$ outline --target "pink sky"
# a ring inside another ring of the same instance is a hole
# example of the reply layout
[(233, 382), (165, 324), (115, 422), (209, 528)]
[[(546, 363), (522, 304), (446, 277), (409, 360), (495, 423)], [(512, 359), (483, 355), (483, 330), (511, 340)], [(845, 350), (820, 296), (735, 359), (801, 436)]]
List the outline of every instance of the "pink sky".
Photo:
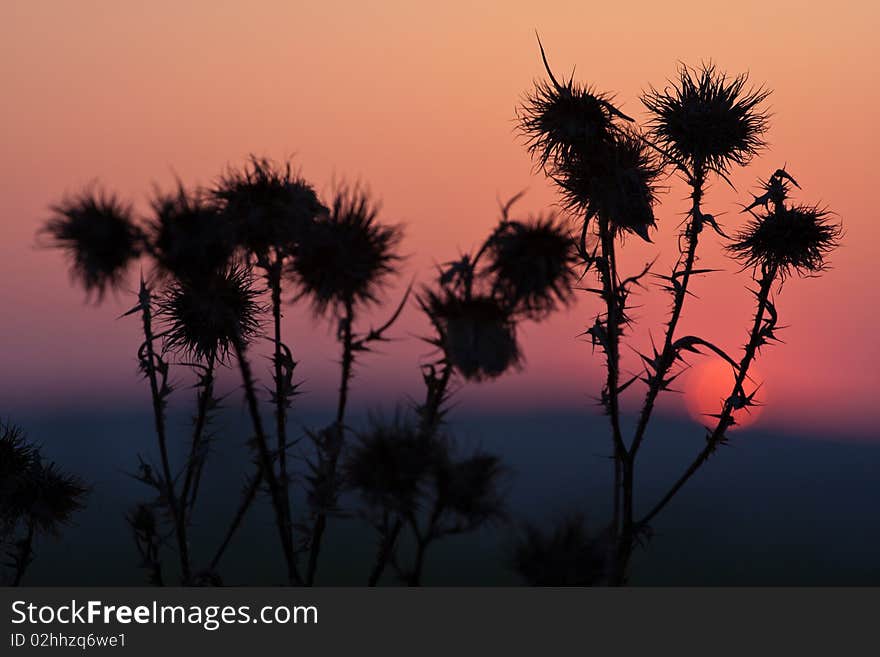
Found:
[[(405, 277), (428, 281), (432, 266), (476, 245), (497, 220), (497, 198), (530, 189), (519, 208), (536, 212), (552, 205), (556, 196), (533, 167), (514, 128), (514, 108), (541, 68), (533, 31), (539, 29), (554, 67), (616, 94), (625, 111), (642, 117), (638, 96), (650, 84), (663, 85), (679, 61), (695, 64), (710, 59), (731, 72), (751, 71), (753, 81), (773, 87), (770, 152), (733, 176), (739, 195), (716, 181), (708, 192), (707, 208), (731, 228), (740, 221), (734, 201), (746, 199), (753, 182), (786, 162), (804, 188), (802, 200), (827, 203), (842, 219), (847, 233), (829, 274), (817, 280), (790, 280), (778, 302), (787, 344), (766, 351), (759, 363), (769, 403), (761, 422), (837, 435), (870, 432), (878, 382), (876, 240), (880, 236), (874, 204), (874, 162), (880, 141), (874, 123), (880, 86), (876, 29), (880, 11), (874, 3), (742, 2), (711, 10), (707, 3), (453, 2), (428, 5), (409, 2), (150, 2), (7, 0), (0, 8), (0, 82), (3, 94), (0, 141), (0, 309), (0, 417), (22, 408), (66, 406), (84, 399), (96, 405), (144, 394), (135, 372), (136, 324), (114, 319), (132, 303), (125, 296), (94, 309), (70, 286), (60, 254), (35, 250), (34, 234), (51, 202), (95, 179), (142, 205), (154, 181), (167, 186), (176, 174), (189, 183), (208, 183), (224, 167), (254, 153), (295, 160), (319, 189), (326, 190), (334, 176), (361, 177), (384, 199), (384, 217), (407, 224)], [(587, 407), (598, 390), (600, 359), (574, 337), (593, 321), (594, 299), (588, 298), (542, 325), (522, 327), (528, 368), (497, 383), (468, 388), (462, 405), (473, 408)], [(732, 350), (744, 341), (751, 305), (746, 276), (721, 257), (717, 244), (705, 244), (702, 263), (730, 270), (701, 281), (681, 326)], [(363, 363), (354, 390), (360, 402), (390, 404), (403, 395), (420, 393), (417, 365), (426, 348), (410, 336)], [(289, 309), (286, 337), (303, 359), (301, 370), (313, 399), (326, 400), (334, 393), (337, 353), (328, 326), (307, 317), (305, 310)], [(624, 264), (635, 269), (659, 251), (661, 268), (671, 266), (685, 192), (676, 183), (657, 212), (661, 228), (653, 247), (627, 242)], [(655, 336), (668, 300), (657, 293), (645, 296), (633, 343), (645, 345), (651, 325)], [(426, 329), (413, 308), (396, 331), (402, 339)], [(668, 398), (668, 408), (682, 407), (681, 399)]]

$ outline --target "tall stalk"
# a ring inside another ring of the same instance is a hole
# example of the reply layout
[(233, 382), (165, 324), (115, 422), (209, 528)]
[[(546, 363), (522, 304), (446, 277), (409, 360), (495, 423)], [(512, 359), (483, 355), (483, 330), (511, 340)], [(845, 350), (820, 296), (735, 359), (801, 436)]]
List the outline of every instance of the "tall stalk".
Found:
[[(335, 477), (339, 458), (344, 440), (344, 424), (354, 360), (353, 338), (354, 306), (352, 299), (347, 299), (344, 303), (344, 314), (341, 322), (340, 339), (342, 343), (341, 373), (335, 423), (333, 429), (337, 434), (336, 442), (327, 465), (328, 469), (323, 475), (332, 481)], [(327, 515), (324, 509), (319, 510), (312, 529), (306, 583), (309, 587), (313, 585), (327, 522)]]
[(748, 371), (757, 353), (758, 348), (763, 342), (762, 329), (769, 300), (770, 291), (778, 271), (776, 265), (764, 268), (757, 295), (757, 307), (749, 341), (746, 346), (742, 360), (740, 361), (731, 395), (726, 399), (716, 425), (711, 434), (707, 436), (706, 445), (670, 489), (660, 500), (639, 522), (638, 526), (646, 526), (673, 498), (677, 493), (707, 460), (724, 438), (727, 430), (732, 426), (736, 400), (743, 396), (743, 386), (748, 375)]
[(214, 400), (214, 377), (216, 362), (215, 356), (211, 355), (208, 359), (203, 372), (200, 376), (199, 391), (196, 402), (197, 406), (197, 411), (186, 469), (184, 482), (180, 497), (182, 510), (182, 514), (186, 517), (187, 507), (192, 515), (198, 493), (204, 461), (204, 436), (212, 404)]
[(186, 519), (177, 497), (168, 454), (164, 414), (164, 399), (159, 387), (156, 365), (156, 356), (153, 345), (154, 337), (152, 327), (152, 296), (146, 283), (142, 279), (139, 297), (139, 308), (141, 312), (144, 341), (145, 356), (143, 362), (150, 385), (155, 426), (165, 487), (164, 493), (174, 526), (180, 561), (182, 581), (189, 584), (191, 578), (191, 571), (186, 530)]
[(281, 298), (282, 259), (279, 255), (274, 262), (267, 268), (267, 275), (271, 292), (271, 298), (274, 334), (273, 333), (274, 353), (273, 357), (275, 389), (274, 393), (277, 449), (279, 464), (279, 479), (284, 507), (285, 524), (290, 534), (288, 541), (293, 542), (292, 531), (293, 525), (291, 513), (289, 494), (289, 481), (287, 463), (287, 435), (286, 428), (287, 412), (290, 394), (289, 386), (285, 385), (284, 369), (283, 365), (285, 356), (282, 350), (281, 323), (282, 323)]
[(254, 380), (249, 363), (246, 357), (246, 349), (241, 337), (235, 337), (234, 347), (245, 391), (248, 408), (252, 421), (255, 434), (254, 438), (259, 459), (260, 471), (265, 479), (269, 490), (275, 515), (276, 524), (287, 567), (289, 584), (302, 584), (302, 579), (296, 566), (296, 556), (285, 511), (287, 507), (282, 488), (274, 470), (273, 459), (260, 415)]

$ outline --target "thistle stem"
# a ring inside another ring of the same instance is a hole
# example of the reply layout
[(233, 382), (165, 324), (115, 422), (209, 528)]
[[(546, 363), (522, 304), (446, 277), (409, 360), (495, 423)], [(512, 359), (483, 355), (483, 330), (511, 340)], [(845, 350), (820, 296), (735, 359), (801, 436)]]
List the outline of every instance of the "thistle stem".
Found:
[(617, 543), (616, 565), (613, 572), (613, 583), (621, 585), (625, 583), (635, 537), (634, 496), (635, 467), (636, 455), (643, 442), (657, 398), (664, 387), (666, 377), (676, 358), (673, 347), (676, 329), (682, 313), (695, 263), (702, 220), (701, 206), (706, 173), (702, 164), (694, 166), (694, 175), (690, 176), (692, 189), (691, 193), (692, 205), (690, 212), (690, 220), (686, 229), (687, 249), (684, 254), (684, 263), (679, 280), (677, 268), (673, 275), (674, 293), (672, 311), (665, 333), (663, 345), (643, 403), (633, 440), (628, 450), (624, 449), (620, 484), (623, 496), (620, 524), (621, 528)]
[(675, 361), (675, 355), (672, 348), (676, 330), (688, 292), (688, 287), (695, 262), (702, 220), (701, 206), (704, 190), (705, 174), (703, 165), (697, 165), (691, 178), (692, 183), (690, 221), (685, 233), (688, 243), (681, 279), (677, 286), (673, 285), (675, 289), (671, 316), (666, 328), (663, 347), (657, 366), (657, 370), (649, 385), (637, 425), (630, 451), (634, 458), (642, 443), (658, 396), (663, 387), (665, 377)]
[(260, 470), (266, 480), (272, 501), (278, 531), (287, 566), (289, 584), (300, 584), (302, 581), (296, 566), (296, 558), (290, 531), (285, 514), (286, 506), (282, 489), (274, 470), (273, 460), (260, 416), (254, 381), (249, 363), (247, 359), (245, 345), (238, 335), (233, 342), (245, 391), (247, 404), (252, 421), (259, 460)]
[(150, 386), (155, 424), (168, 505), (174, 524), (181, 568), (182, 581), (186, 584), (190, 583), (191, 576), (186, 529), (186, 520), (177, 498), (168, 455), (164, 415), (164, 401), (159, 388), (153, 343), (154, 339), (152, 328), (151, 294), (146, 284), (142, 282), (140, 293), (140, 304), (146, 352), (145, 367)]
[(195, 505), (204, 460), (200, 453), (203, 446), (203, 438), (209, 412), (210, 403), (213, 398), (215, 358), (212, 354), (208, 358), (206, 367), (202, 378), (201, 389), (197, 397), (197, 414), (187, 463), (185, 479), (180, 498), (182, 515), (186, 516), (188, 506), (190, 515)]
[[(344, 438), (344, 424), (353, 365), (354, 361), (353, 338), (354, 306), (352, 299), (347, 299), (345, 303), (341, 329), (342, 355), (340, 384), (335, 425), (335, 429), (338, 433), (338, 439), (329, 463), (329, 471), (325, 474), (332, 479), (335, 475)], [(327, 523), (327, 517), (325, 511), (319, 511), (312, 530), (308, 568), (306, 582), (307, 586), (313, 586), (317, 570), (321, 547)]]
[(289, 539), (292, 544), (292, 521), (289, 497), (289, 483), (287, 467), (287, 450), (286, 427), (288, 392), (284, 384), (282, 367), (281, 306), (281, 261), (279, 257), (267, 270), (271, 292), (271, 297), (274, 331), (274, 366), (276, 435), (279, 465), (279, 476), (280, 484), (283, 495), (285, 522), (291, 534)]
[(640, 527), (648, 525), (653, 518), (657, 516), (687, 482), (708, 459), (723, 439), (730, 425), (734, 408), (733, 401), (742, 391), (742, 387), (748, 375), (749, 368), (756, 356), (758, 348), (762, 343), (761, 329), (768, 303), (771, 288), (778, 271), (775, 266), (764, 270), (759, 286), (757, 298), (757, 307), (749, 341), (746, 346), (744, 354), (739, 366), (731, 394), (725, 401), (718, 421), (712, 433), (707, 436), (706, 445), (670, 489), (660, 500), (638, 523)]
[(387, 517), (385, 521), (385, 531), (383, 534), (377, 554), (376, 561), (370, 574), (368, 582), (368, 587), (376, 587), (391, 558), (398, 538), (403, 525), (402, 520), (398, 515), (389, 529)]
[(210, 563), (209, 571), (213, 572), (216, 571), (220, 561), (231, 542), (235, 534), (239, 529), (250, 507), (253, 503), (255, 499), (263, 480), (263, 472), (261, 467), (258, 467), (254, 476), (245, 489), (244, 494), (234, 517), (222, 541)]

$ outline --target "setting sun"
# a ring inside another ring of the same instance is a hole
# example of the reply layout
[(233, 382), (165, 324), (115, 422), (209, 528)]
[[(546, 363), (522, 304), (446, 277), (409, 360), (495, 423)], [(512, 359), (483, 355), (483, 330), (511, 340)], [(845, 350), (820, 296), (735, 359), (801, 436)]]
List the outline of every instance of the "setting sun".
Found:
[[(684, 375), (684, 388), (685, 402), (688, 414), (695, 420), (707, 424), (710, 415), (719, 413), (725, 399), (730, 395), (734, 379), (732, 368), (720, 359), (713, 358), (696, 364)], [(736, 412), (734, 416), (736, 423), (732, 429), (748, 427), (756, 423), (761, 415), (763, 405), (766, 400), (766, 387), (762, 385), (763, 377), (754, 366), (750, 375), (751, 380), (746, 382), (746, 393), (749, 395), (758, 390), (753, 399), (754, 405)]]

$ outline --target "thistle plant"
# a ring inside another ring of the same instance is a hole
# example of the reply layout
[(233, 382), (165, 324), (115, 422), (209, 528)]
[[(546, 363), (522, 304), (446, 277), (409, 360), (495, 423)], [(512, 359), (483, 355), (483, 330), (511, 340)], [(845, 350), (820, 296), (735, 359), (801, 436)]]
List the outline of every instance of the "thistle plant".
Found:
[(38, 447), (28, 441), (23, 431), (18, 427), (8, 423), (0, 423), (0, 545), (5, 557), (3, 564), (9, 571), (9, 585), (19, 586), (28, 568), (35, 558), (35, 545), (40, 538), (57, 536), (65, 525), (69, 524), (74, 514), (84, 507), (89, 488), (78, 478), (65, 473), (52, 462), (47, 462), (41, 455)]
[[(275, 409), (276, 446), (279, 465), (279, 478), (284, 500), (289, 500), (287, 416), (297, 389), (294, 379), (295, 363), (291, 348), (282, 341), (282, 288), (285, 270), (291, 263), (291, 259), (313, 222), (326, 211), (309, 182), (294, 174), (289, 162), (281, 166), (268, 159), (252, 156), (248, 165), (240, 169), (232, 169), (222, 176), (211, 192), (213, 197), (220, 205), (234, 229), (236, 243), (246, 262), (251, 262), (263, 273), (271, 295), (274, 389), (271, 396)], [(288, 501), (284, 514), (288, 532), (292, 532), (291, 512)]]
[(351, 382), (357, 357), (369, 351), (373, 342), (386, 340), (386, 333), (400, 316), (409, 294), (408, 288), (398, 307), (384, 324), (361, 334), (354, 329), (357, 315), (364, 308), (377, 302), (382, 291), (397, 272), (401, 257), (397, 250), (403, 235), (400, 226), (379, 222), (380, 205), (364, 187), (342, 183), (335, 191), (327, 213), (307, 225), (287, 271), (288, 277), (298, 289), (297, 299), (308, 299), (315, 317), (334, 320), (337, 325), (336, 336), (341, 346), (340, 377), (335, 418), (330, 427), (309, 434), (316, 448), (316, 455), (309, 465), (309, 498), (313, 516), (308, 534), (308, 563), (305, 580), (306, 585), (314, 584), (323, 538), (329, 515), (335, 512), (341, 481), (337, 471), (345, 442), (347, 409)]
[[(600, 298), (603, 308), (584, 333), (605, 356), (606, 378), (599, 400), (610, 421), (614, 478), (612, 513), (603, 581), (612, 584), (626, 583), (631, 553), (651, 520), (722, 440), (733, 421), (732, 412), (754, 402), (742, 389), (758, 343), (746, 348), (746, 355), (739, 363), (714, 344), (698, 336), (676, 334), (693, 278), (711, 272), (697, 267), (699, 241), (709, 227), (721, 238), (728, 238), (713, 216), (703, 210), (706, 186), (713, 175), (727, 181), (733, 166), (745, 166), (764, 148), (769, 116), (763, 105), (770, 91), (748, 86), (747, 75), (731, 77), (709, 64), (696, 69), (681, 66), (677, 80), (662, 90), (652, 88), (641, 98), (651, 117), (643, 129), (613, 105), (613, 97), (571, 80), (561, 85), (553, 74), (541, 45), (541, 54), (550, 82), (538, 82), (534, 92), (527, 96), (519, 113), (520, 127), (535, 163), (558, 188), (564, 204), (579, 224), (578, 267), (580, 275), (594, 274), (599, 285), (585, 289)], [(707, 438), (707, 449), (661, 503), (643, 519), (637, 519), (634, 495), (636, 458), (646, 436), (656, 400), (680, 374), (685, 354), (709, 352), (727, 361), (736, 374), (733, 395), (718, 418), (720, 427)], [(670, 171), (680, 176), (690, 188), (691, 205), (679, 236), (680, 254), (669, 275), (654, 275), (672, 298), (670, 317), (663, 328), (662, 345), (651, 353), (639, 353), (645, 371), (622, 380), (621, 347), (634, 323), (628, 312), (630, 295), (644, 285), (653, 263), (628, 277), (619, 272), (618, 253), (630, 233), (650, 242), (662, 176)], [(755, 215), (756, 222), (729, 248), (749, 266), (762, 268), (758, 291), (759, 309), (753, 333), (767, 327), (764, 313), (774, 308), (769, 298), (771, 282), (793, 270), (820, 272), (826, 252), (836, 243), (837, 229), (822, 209), (784, 205), (791, 178), (782, 168), (766, 182), (764, 192), (748, 209), (772, 207), (772, 214)], [(647, 387), (632, 439), (625, 439), (621, 419), (621, 394), (639, 380)], [(553, 552), (536, 546), (563, 542), (540, 539), (532, 532), (528, 555)], [(805, 220), (794, 223), (779, 218), (790, 214)], [(533, 574), (526, 577), (533, 582), (541, 579)], [(764, 270), (765, 262), (777, 263)]]

